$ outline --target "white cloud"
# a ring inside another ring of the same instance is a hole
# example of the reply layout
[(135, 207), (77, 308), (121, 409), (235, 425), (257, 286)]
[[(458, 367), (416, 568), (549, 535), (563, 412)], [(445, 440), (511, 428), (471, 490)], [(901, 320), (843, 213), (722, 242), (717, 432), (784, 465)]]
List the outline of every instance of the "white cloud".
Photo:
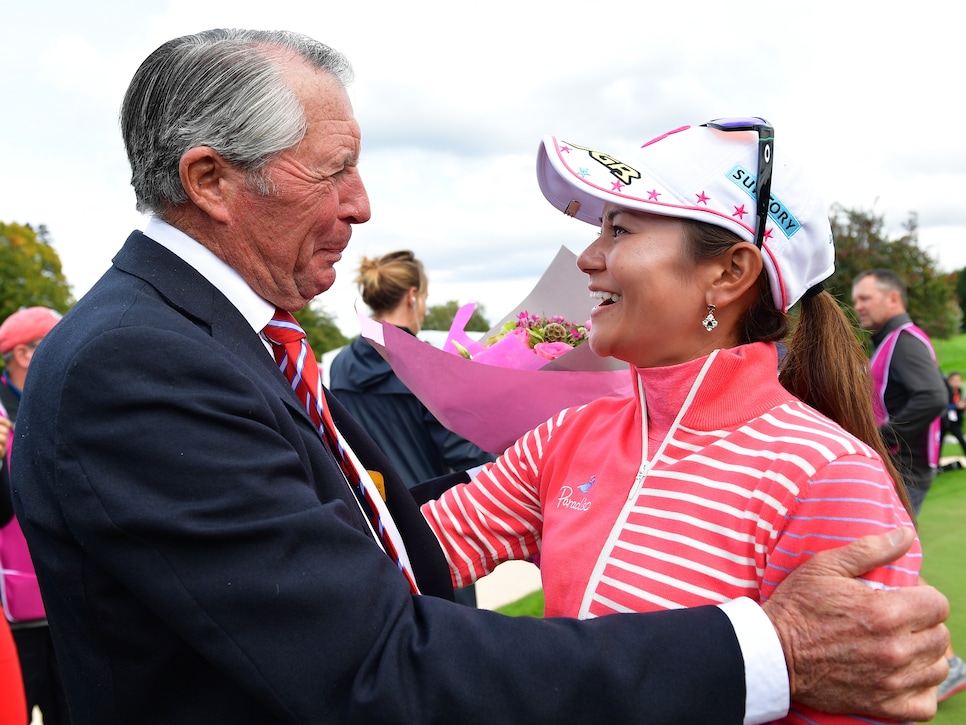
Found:
[(827, 0), (753, 8), (707, 0), (674, 5), (617, 0), (601, 6), (570, 0), (543, 3), (500, 0), (464, 7), (442, 0), (332, 2), (324, 0), (126, 2), (122, 1), (52, 2), (12, 7), (0, 61), (14, 71), (0, 76), (0, 95), (16, 101), (0, 120), (0, 220), (47, 225), (77, 293), (90, 287), (140, 217), (135, 213), (116, 118), (123, 90), (140, 61), (166, 39), (211, 27), (289, 28), (305, 32), (347, 53), (358, 78), (349, 90), (363, 130), (363, 174), (372, 198), (373, 221), (357, 229), (333, 288), (322, 298), (348, 333), (354, 330), (352, 278), (359, 256), (408, 246), (425, 261), (431, 275), (431, 301), (478, 298), (494, 316), (523, 297), (562, 243), (577, 251), (593, 237), (591, 227), (564, 218), (542, 201), (532, 171), (539, 137), (551, 132), (606, 148), (641, 142), (675, 126), (723, 115), (764, 115), (776, 125), (778, 143), (797, 149), (823, 188), (828, 202), (877, 209), (896, 230), (910, 211), (918, 211), (921, 241), (946, 270), (966, 266), (961, 249), (966, 223), (960, 198), (966, 186), (966, 135), (960, 133), (957, 83), (964, 70), (957, 5), (950, 0), (924, 0), (902, 8)]

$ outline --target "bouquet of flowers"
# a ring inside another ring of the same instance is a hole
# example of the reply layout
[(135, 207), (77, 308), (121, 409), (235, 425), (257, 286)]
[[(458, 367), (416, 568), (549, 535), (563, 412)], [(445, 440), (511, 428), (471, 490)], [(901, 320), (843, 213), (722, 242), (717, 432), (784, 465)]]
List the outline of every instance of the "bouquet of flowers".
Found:
[(559, 315), (547, 317), (521, 311), (515, 319), (505, 323), (498, 333), (487, 338), (482, 344), (478, 343), (466, 346), (455, 340), (450, 340), (452, 346), (462, 357), (482, 363), (521, 369), (537, 369), (565, 354), (585, 341), (590, 327), (589, 320), (583, 324), (572, 323)]
[[(625, 362), (596, 356), (585, 343), (590, 324), (569, 322), (588, 318), (592, 301), (587, 293), (587, 279), (577, 268), (575, 255), (563, 246), (530, 295), (478, 341), (466, 334), (465, 327), (476, 306), (468, 304), (458, 310), (443, 348), (438, 349), (395, 327), (360, 315), (361, 332), (391, 364), (395, 373), (443, 425), (487, 451), (498, 454), (510, 447), (518, 438), (565, 408), (585, 404), (599, 397), (630, 395), (633, 383)], [(528, 310), (553, 310), (553, 316), (531, 314)]]

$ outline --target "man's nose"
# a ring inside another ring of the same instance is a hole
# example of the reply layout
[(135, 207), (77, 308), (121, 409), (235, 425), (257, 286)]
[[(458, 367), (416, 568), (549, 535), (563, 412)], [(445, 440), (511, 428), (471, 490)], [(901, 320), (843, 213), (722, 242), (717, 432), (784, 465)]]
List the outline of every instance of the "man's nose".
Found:
[(360, 174), (356, 171), (347, 182), (340, 193), (340, 202), (342, 207), (340, 216), (354, 224), (366, 223), (371, 217), (371, 212), (369, 198)]

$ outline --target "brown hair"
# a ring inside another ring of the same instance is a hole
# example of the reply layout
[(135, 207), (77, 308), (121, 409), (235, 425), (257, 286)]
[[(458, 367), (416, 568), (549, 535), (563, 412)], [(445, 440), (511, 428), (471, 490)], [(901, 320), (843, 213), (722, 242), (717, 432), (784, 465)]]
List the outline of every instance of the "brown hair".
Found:
[[(786, 351), (780, 365), (779, 380), (788, 391), (841, 426), (876, 451), (894, 482), (899, 498), (912, 518), (913, 513), (904, 484), (880, 436), (873, 413), (873, 386), (868, 361), (851, 322), (834, 298), (826, 291), (803, 298), (793, 334), (786, 342)], [(763, 268), (757, 283), (759, 294), (745, 316), (741, 343), (785, 340), (791, 327), (789, 316), (774, 307), (768, 276)], [(685, 242), (688, 253), (695, 262), (715, 258), (742, 240), (727, 229), (695, 220), (685, 220)]]
[(363, 256), (355, 281), (364, 302), (376, 317), (394, 309), (413, 286), (421, 293), (426, 289), (428, 282), (422, 263), (408, 249), (389, 253), (374, 259)]

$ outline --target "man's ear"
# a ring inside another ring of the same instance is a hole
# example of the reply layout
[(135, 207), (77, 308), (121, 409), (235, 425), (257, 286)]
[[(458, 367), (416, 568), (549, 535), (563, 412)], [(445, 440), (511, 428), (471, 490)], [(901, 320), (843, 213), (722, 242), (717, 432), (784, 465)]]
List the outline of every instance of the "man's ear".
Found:
[(31, 360), (31, 353), (32, 349), (30, 345), (24, 344), (19, 344), (12, 349), (13, 359), (17, 366), (23, 370), (27, 369)]
[(212, 148), (204, 146), (190, 148), (182, 157), (179, 164), (179, 173), (183, 187), (192, 203), (215, 220), (224, 223), (230, 222), (230, 209), (228, 203), (231, 198), (233, 188), (239, 177), (239, 172)]
[(709, 300), (720, 308), (740, 298), (756, 285), (762, 270), (763, 262), (760, 250), (753, 244), (745, 242), (735, 244), (719, 257), (715, 258), (713, 267), (714, 273)]

